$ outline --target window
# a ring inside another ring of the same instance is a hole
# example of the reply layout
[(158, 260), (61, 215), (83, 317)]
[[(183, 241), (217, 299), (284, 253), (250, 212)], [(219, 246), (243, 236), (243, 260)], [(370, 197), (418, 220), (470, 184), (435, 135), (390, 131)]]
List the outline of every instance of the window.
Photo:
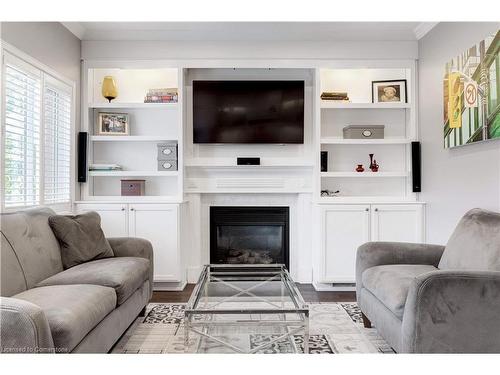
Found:
[(73, 91), (71, 86), (40, 69), (6, 52), (3, 64), (3, 76), (4, 88), (2, 102), (3, 111), (2, 138), (3, 181), (2, 202), (3, 208), (18, 208), (42, 205), (67, 204), (71, 202), (72, 111)]

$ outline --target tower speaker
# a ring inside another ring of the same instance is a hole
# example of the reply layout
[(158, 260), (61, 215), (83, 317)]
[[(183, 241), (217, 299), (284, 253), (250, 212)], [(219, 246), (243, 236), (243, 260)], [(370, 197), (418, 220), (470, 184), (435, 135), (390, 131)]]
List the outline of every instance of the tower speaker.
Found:
[(78, 182), (87, 182), (87, 152), (88, 132), (79, 132), (78, 137), (78, 147), (77, 151), (78, 153)]
[(321, 151), (320, 158), (320, 171), (323, 172), (327, 172), (328, 170), (328, 152), (326, 151)]
[(420, 142), (411, 142), (412, 165), (412, 192), (421, 192), (421, 146)]

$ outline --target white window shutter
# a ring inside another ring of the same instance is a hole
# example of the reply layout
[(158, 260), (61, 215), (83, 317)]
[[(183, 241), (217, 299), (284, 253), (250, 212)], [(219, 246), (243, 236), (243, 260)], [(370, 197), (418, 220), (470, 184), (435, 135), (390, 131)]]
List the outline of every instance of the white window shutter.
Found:
[(11, 65), (7, 61), (4, 72), (4, 123), (4, 141), (3, 145), (4, 155), (4, 189), (3, 194), (5, 207), (24, 207), (39, 204), (40, 198), (40, 153), (41, 77), (31, 73), (28, 69), (23, 69), (22, 64)]
[(44, 85), (44, 199), (44, 204), (50, 204), (69, 203), (71, 198), (71, 126), (71, 105), (72, 99), (71, 88), (66, 88), (60, 83), (51, 78), (46, 77)]

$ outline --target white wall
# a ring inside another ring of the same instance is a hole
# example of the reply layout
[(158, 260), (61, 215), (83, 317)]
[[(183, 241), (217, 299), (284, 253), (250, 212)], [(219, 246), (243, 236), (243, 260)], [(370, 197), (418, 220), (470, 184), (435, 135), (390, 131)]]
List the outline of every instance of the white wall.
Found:
[(81, 44), (80, 40), (61, 24), (57, 22), (1, 22), (1, 38), (6, 42), (10, 44), (53, 69), (65, 77), (78, 83), (80, 80), (80, 70)]
[(416, 41), (366, 42), (349, 41), (341, 42), (202, 42), (137, 41), (82, 41), (82, 58), (86, 60), (113, 59), (193, 59), (197, 58), (210, 59), (345, 59), (417, 59), (418, 47)]
[(443, 79), (445, 63), (485, 37), (496, 32), (500, 25), (499, 23), (440, 23), (419, 41), (419, 113), (420, 135), (422, 143), (422, 166), (423, 170), (421, 199), (427, 202), (427, 242), (445, 244), (460, 217), (469, 209), (476, 207), (500, 211), (500, 140), (470, 145), (452, 149), (443, 149)]

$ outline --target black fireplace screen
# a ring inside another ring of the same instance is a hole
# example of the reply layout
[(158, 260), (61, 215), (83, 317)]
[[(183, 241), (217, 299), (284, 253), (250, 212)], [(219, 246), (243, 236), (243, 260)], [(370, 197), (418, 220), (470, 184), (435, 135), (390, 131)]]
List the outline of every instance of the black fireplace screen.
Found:
[(210, 228), (211, 232), (210, 259), (211, 264), (267, 264), (282, 263), (288, 267), (288, 219), (289, 214), (288, 207), (210, 207)]

